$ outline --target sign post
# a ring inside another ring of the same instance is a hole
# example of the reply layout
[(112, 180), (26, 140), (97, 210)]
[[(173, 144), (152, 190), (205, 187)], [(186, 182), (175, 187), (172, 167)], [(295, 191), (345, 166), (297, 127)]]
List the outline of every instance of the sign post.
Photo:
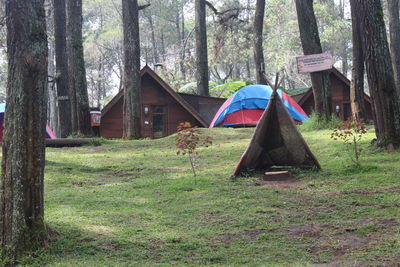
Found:
[(298, 72), (300, 74), (305, 73), (309, 73), (327, 70), (332, 69), (333, 65), (333, 59), (331, 54), (329, 53), (324, 53), (320, 54), (316, 54), (298, 57), (296, 57)]

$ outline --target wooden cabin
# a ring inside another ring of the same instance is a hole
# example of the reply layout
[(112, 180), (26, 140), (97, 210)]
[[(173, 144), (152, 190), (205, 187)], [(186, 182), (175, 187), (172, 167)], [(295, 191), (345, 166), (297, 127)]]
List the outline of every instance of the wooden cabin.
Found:
[[(329, 78), (330, 77), (332, 92), (332, 110), (343, 121), (351, 119), (352, 115), (351, 107), (350, 94), (350, 88), (351, 84), (350, 80), (335, 68), (333, 68), (330, 72)], [(309, 116), (314, 109), (314, 98), (312, 88), (310, 88), (296, 93), (292, 93), (291, 96), (303, 109)], [(373, 117), (372, 104), (371, 98), (365, 93), (364, 97), (368, 121), (374, 121)]]
[(189, 103), (202, 117), (207, 123), (207, 125), (211, 123), (215, 115), (219, 109), (226, 100), (226, 98), (209, 97), (189, 94), (183, 93), (178, 93), (181, 97)]
[[(193, 126), (204, 127), (208, 127), (215, 113), (225, 100), (221, 98), (206, 97), (177, 93), (160, 77), (149, 67), (145, 66), (141, 71), (141, 129), (142, 137), (147, 138), (158, 138), (170, 135), (177, 131), (177, 126), (182, 122), (190, 122)], [(121, 91), (103, 108), (102, 113), (100, 129), (100, 136), (107, 138), (121, 138), (123, 133), (123, 112), (124, 92)]]

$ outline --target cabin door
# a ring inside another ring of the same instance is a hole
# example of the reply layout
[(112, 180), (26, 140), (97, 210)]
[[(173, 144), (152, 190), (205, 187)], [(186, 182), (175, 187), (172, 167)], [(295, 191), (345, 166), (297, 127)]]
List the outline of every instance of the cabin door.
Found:
[(351, 113), (352, 111), (351, 112), (351, 107), (350, 103), (344, 103), (343, 106), (343, 120), (345, 121), (350, 120), (352, 115)]
[(152, 137), (155, 138), (159, 138), (163, 137), (167, 135), (167, 107), (165, 106), (157, 105), (153, 105), (152, 107), (151, 105), (152, 113), (152, 123), (151, 121), (152, 129)]

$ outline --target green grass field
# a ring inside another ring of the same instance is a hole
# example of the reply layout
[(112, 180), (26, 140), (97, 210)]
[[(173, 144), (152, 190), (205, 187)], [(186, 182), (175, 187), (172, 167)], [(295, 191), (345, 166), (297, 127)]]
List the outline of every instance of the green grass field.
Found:
[(257, 185), (258, 176), (241, 178), (233, 182), (229, 177), (252, 135), (252, 129), (214, 129), (202, 131), (214, 137), (214, 145), (200, 150), (197, 185), (195, 185), (187, 157), (176, 155), (175, 136), (157, 140), (123, 141), (110, 141), (98, 147), (47, 149), (45, 195), (45, 220), (49, 227), (50, 241), (47, 248), (31, 258), (24, 259), (25, 266), (200, 266), (204, 265), (225, 266), (304, 266), (329, 263), (339, 266), (382, 265), (394, 266), (400, 262), (400, 153), (389, 154), (369, 146), (373, 134), (368, 135), (363, 144), (364, 148), (361, 167), (354, 167), (348, 155), (347, 149), (343, 144), (330, 140), (330, 131), (307, 132), (303, 135), (323, 167), (322, 171), (293, 170), (299, 180), (293, 182), (273, 183), (261, 186)]

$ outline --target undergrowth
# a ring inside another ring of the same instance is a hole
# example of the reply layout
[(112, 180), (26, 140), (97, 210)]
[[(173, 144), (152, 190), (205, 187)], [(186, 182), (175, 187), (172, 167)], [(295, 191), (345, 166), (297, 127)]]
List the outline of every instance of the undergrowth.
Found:
[(332, 114), (331, 119), (327, 120), (318, 116), (317, 114), (313, 112), (310, 116), (308, 120), (303, 122), (299, 127), (301, 131), (307, 132), (312, 131), (329, 129), (330, 131), (343, 123), (335, 114)]

